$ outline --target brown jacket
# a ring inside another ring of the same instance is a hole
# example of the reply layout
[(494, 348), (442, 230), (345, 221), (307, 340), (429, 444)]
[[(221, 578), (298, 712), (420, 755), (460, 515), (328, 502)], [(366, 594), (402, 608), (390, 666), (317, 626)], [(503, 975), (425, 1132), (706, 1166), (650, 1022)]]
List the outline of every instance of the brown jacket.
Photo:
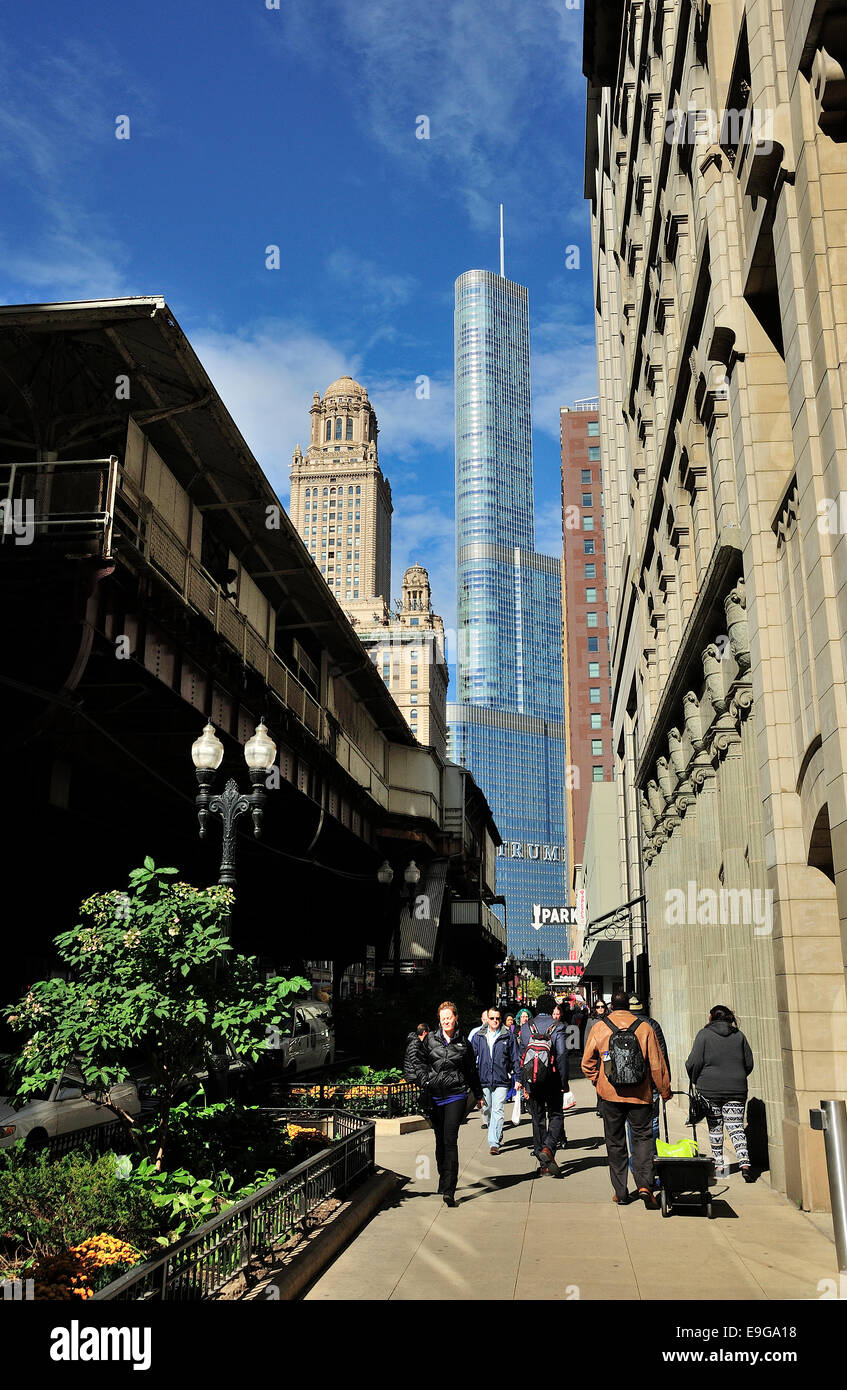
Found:
[(596, 1086), (598, 1097), (610, 1101), (651, 1104), (653, 1083), (665, 1100), (671, 1096), (669, 1074), (653, 1028), (643, 1017), (624, 1010), (616, 1010), (611, 1016), (619, 1028), (626, 1028), (639, 1017), (643, 1025), (635, 1032), (648, 1068), (642, 1083), (616, 1089), (606, 1076), (602, 1060), (613, 1032), (605, 1021), (599, 1019), (592, 1027), (586, 1039), (581, 1065), (583, 1074)]

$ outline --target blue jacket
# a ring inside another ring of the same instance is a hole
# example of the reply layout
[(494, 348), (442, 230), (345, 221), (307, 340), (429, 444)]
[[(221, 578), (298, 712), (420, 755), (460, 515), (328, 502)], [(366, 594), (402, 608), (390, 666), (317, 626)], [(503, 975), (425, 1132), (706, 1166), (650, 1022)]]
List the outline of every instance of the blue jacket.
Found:
[[(533, 1021), (538, 1034), (543, 1037), (551, 1028), (556, 1029), (551, 1038), (553, 1054), (559, 1078), (563, 1088), (567, 1088), (569, 1077), (569, 1063), (566, 1038), (566, 1026), (562, 1023), (557, 1024), (551, 1015), (539, 1014)], [(518, 1048), (519, 1058), (522, 1057), (532, 1038), (528, 1022), (521, 1026)]]
[(489, 1030), (487, 1026), (470, 1040), (474, 1050), (481, 1084), (484, 1088), (493, 1089), (500, 1087), (513, 1088), (517, 1076), (518, 1062), (518, 1052), (516, 1039), (509, 1029), (501, 1026), (493, 1045), (493, 1052), (489, 1045), (487, 1037)]

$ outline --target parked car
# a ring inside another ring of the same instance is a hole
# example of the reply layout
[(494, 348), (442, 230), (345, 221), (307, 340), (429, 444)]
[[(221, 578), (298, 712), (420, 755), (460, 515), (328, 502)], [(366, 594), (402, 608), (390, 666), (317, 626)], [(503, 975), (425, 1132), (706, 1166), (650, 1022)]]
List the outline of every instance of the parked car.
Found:
[(114, 1085), (109, 1093), (113, 1105), (107, 1105), (104, 1093), (88, 1085), (80, 1071), (72, 1065), (38, 1094), (21, 1097), (9, 1093), (8, 1066), (11, 1059), (7, 1056), (0, 1058), (0, 1148), (7, 1148), (22, 1140), (31, 1148), (42, 1148), (57, 1137), (115, 1122), (120, 1118), (113, 1106), (133, 1117), (140, 1113), (141, 1106), (137, 1089), (132, 1081)]
[(276, 1029), (268, 1029), (270, 1044), (265, 1059), (268, 1063), (284, 1070), (287, 1075), (293, 1076), (302, 1072), (318, 1070), (334, 1063), (336, 1046), (331, 1013), (326, 1006), (314, 1001), (309, 1001), (297, 1005), (294, 1012), (293, 1030), (291, 1034), (282, 1034)]

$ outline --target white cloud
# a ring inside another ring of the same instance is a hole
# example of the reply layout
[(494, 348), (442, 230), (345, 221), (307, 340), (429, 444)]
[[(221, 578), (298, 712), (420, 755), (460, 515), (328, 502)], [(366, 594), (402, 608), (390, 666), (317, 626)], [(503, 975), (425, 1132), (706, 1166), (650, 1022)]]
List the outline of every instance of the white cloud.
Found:
[(345, 374), (357, 375), (358, 359), (347, 355), (341, 348), (316, 334), (295, 326), (272, 321), (236, 334), (201, 327), (191, 332), (191, 341), (203, 365), (251, 449), (281, 497), (288, 498), (290, 464), (294, 446), (299, 442), (304, 452), (309, 445), (310, 411), (315, 390), (322, 394), (330, 383)]
[[(55, 47), (18, 54), (9, 45), (0, 47), (0, 164), (31, 202), (30, 233), (13, 244), (0, 244), (3, 271), (2, 294), (7, 301), (29, 296), (33, 287), (50, 299), (104, 297), (129, 293), (124, 267), (130, 257), (126, 248), (109, 231), (100, 188), (96, 197), (98, 159), (115, 152), (115, 115), (130, 112), (144, 124), (148, 113), (148, 97), (130, 79), (111, 50), (108, 39), (100, 37), (96, 49), (77, 39), (66, 39)], [(124, 104), (115, 108), (115, 91)]]
[(332, 252), (327, 259), (326, 268), (331, 276), (346, 287), (356, 298), (354, 302), (358, 305), (360, 299), (362, 312), (392, 310), (408, 302), (417, 287), (417, 282), (413, 276), (391, 274), (381, 265), (355, 253), (350, 248), (341, 248)]
[(323, 394), (330, 382), (345, 374), (364, 382), (376, 411), (380, 429), (379, 446), (381, 466), (402, 490), (432, 453), (453, 449), (452, 382), (432, 379), (429, 400), (417, 400), (415, 378), (372, 378), (363, 369), (361, 355), (346, 353), (344, 347), (301, 326), (272, 319), (236, 333), (203, 326), (192, 329), (190, 336), (195, 350), (254, 454), (283, 498), (288, 496), (291, 455), (297, 442), (305, 452), (309, 442), (310, 410), (315, 389)]
[(586, 317), (580, 318), (578, 313), (586, 311), (583, 299), (577, 299), (571, 288), (571, 283), (565, 278), (549, 286), (545, 317), (532, 327), (532, 348), (531, 361), (534, 428), (558, 441), (560, 436), (560, 407), (571, 405), (575, 400), (597, 394), (597, 370), (595, 333), (590, 301)]
[[(551, 202), (560, 203), (560, 216), (569, 221), (572, 209), (564, 206), (568, 170), (579, 179), (583, 154), (582, 132), (573, 130), (564, 117), (566, 101), (584, 103), (585, 82), (581, 72), (582, 10), (567, 10), (559, 0), (516, 5), (513, 0), (451, 0), (436, 7), (401, 6), (394, 0), (335, 0), (331, 22), (335, 50), (348, 56), (343, 80), (355, 88), (356, 108), (370, 136), (397, 160), (398, 177), (404, 173), (419, 194), (421, 179), (430, 180), (461, 200), (473, 226), (495, 232), (496, 205), (502, 199), (511, 210), (510, 218), (539, 225), (550, 220)], [(313, 0), (286, 0), (285, 46), (323, 73), (325, 49), (314, 41)], [(416, 139), (416, 119), (423, 114), (430, 119), (430, 139)]]

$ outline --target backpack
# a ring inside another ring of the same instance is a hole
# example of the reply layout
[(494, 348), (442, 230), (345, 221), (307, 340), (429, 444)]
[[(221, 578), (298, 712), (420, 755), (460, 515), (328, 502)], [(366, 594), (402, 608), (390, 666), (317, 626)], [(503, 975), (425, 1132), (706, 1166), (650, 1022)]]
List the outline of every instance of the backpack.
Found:
[(608, 1054), (604, 1061), (604, 1067), (607, 1079), (615, 1088), (622, 1087), (636, 1086), (645, 1079), (647, 1072), (645, 1059), (636, 1036), (637, 1028), (646, 1020), (638, 1018), (626, 1028), (621, 1028), (608, 1017), (604, 1021), (613, 1030), (608, 1045)]
[(522, 1084), (526, 1086), (543, 1085), (553, 1072), (553, 1056), (552, 1037), (559, 1025), (554, 1023), (543, 1036), (539, 1033), (534, 1023), (529, 1022), (530, 1039), (520, 1060), (519, 1076)]

